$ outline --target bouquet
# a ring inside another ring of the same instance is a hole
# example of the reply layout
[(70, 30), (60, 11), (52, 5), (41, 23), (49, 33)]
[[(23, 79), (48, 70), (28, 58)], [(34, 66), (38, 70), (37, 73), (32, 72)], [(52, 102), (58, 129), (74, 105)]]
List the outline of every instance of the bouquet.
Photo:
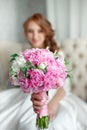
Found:
[[(20, 86), (20, 88), (24, 91), (22, 92), (29, 93), (31, 92), (34, 93), (42, 92), (43, 94), (43, 98), (44, 102), (46, 100), (46, 96), (47, 92), (51, 89), (55, 89), (58, 87), (63, 87), (64, 85), (65, 80), (68, 75), (67, 70), (65, 64), (64, 58), (61, 55), (60, 56), (56, 50), (54, 53), (50, 51), (47, 49), (43, 49), (35, 48), (37, 49), (31, 48), (33, 49), (28, 49), (23, 52), (21, 52), (18, 54), (14, 53), (16, 54), (11, 55), (11, 59), (10, 62), (12, 62), (12, 63), (9, 70), (9, 76), (11, 84), (14, 85)], [(38, 111), (36, 122), (36, 126), (41, 129), (45, 129), (48, 128), (49, 124), (48, 109), (46, 104), (44, 107), (44, 108)]]

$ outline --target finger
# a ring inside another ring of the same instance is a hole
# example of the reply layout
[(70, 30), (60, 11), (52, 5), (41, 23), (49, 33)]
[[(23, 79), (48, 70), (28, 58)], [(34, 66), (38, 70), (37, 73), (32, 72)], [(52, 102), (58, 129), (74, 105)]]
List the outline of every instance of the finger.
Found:
[(55, 119), (55, 115), (53, 113), (49, 115), (49, 120), (52, 121)]
[(38, 110), (35, 110), (34, 108), (34, 112), (38, 114)]
[(41, 107), (35, 106), (33, 106), (35, 112), (36, 112), (41, 109)]
[[(44, 98), (42, 93), (40, 92), (38, 93), (33, 93), (31, 96), (31, 100), (34, 100), (35, 99), (39, 101), (44, 99), (42, 98)], [(48, 96), (46, 94), (46, 100), (48, 100)]]
[(42, 93), (33, 93), (31, 97), (32, 101), (33, 99), (42, 100), (43, 98), (41, 94)]
[(39, 114), (39, 110), (34, 109), (34, 112), (38, 114)]
[(34, 106), (37, 106), (42, 107), (44, 104), (44, 102), (34, 100), (33, 103)]

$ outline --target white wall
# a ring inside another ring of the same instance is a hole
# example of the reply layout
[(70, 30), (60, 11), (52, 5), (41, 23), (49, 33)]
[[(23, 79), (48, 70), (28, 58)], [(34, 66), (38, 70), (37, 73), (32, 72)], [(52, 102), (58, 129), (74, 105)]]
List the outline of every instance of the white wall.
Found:
[(81, 27), (81, 31), (80, 36), (81, 34), (83, 38), (85, 36), (87, 39), (87, 0), (81, 0), (81, 24), (82, 22)]
[(24, 37), (23, 30), (22, 26), (24, 21), (31, 15), (34, 13), (39, 12), (45, 15), (46, 15), (45, 2), (45, 0), (0, 0), (0, 41), (7, 40), (19, 42), (24, 42)]
[(46, 1), (47, 15), (48, 19), (50, 20), (53, 26), (56, 31), (56, 38), (60, 40), (68, 38), (87, 38), (87, 0), (48, 0)]

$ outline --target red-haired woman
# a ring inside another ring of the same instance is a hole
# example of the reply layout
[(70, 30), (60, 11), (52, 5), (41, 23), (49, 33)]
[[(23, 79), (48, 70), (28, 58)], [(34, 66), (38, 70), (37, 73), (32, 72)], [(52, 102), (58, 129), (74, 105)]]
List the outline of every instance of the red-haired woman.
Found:
[[(0, 101), (0, 106), (3, 108), (0, 117), (1, 125), (0, 123), (1, 130), (37, 130), (35, 120), (36, 122), (36, 114), (39, 109), (43, 109), (44, 104), (47, 103), (48, 103), (48, 110), (49, 114), (50, 124), (49, 130), (77, 130), (79, 129), (84, 130), (83, 127), (87, 127), (86, 121), (87, 115), (87, 105), (75, 96), (70, 93), (67, 97), (63, 88), (60, 88), (56, 90), (50, 90), (49, 93), (49, 99), (47, 96), (47, 102), (43, 102), (42, 100), (43, 98), (41, 93), (37, 94), (33, 94), (31, 95), (22, 93), (20, 88), (15, 88), (17, 89), (14, 89), (3, 92), (0, 95), (0, 97), (6, 97), (1, 103)], [(53, 52), (56, 50), (60, 52), (61, 54), (61, 52), (54, 38), (54, 34), (55, 34), (54, 30), (52, 28), (51, 23), (41, 14), (37, 13), (33, 15), (26, 20), (23, 25), (24, 29), (24, 33), (26, 38), (31, 46), (31, 47), (36, 48), (45, 48), (49, 45), (49, 49)], [(1, 111), (1, 107), (0, 109)], [(79, 111), (78, 110), (79, 107)]]

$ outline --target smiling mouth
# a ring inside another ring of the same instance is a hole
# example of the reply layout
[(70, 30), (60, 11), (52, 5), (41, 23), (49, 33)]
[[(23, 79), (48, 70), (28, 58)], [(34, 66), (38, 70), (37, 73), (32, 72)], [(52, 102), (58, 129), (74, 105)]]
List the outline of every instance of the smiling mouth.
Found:
[(33, 40), (34, 43), (38, 43), (38, 40)]

